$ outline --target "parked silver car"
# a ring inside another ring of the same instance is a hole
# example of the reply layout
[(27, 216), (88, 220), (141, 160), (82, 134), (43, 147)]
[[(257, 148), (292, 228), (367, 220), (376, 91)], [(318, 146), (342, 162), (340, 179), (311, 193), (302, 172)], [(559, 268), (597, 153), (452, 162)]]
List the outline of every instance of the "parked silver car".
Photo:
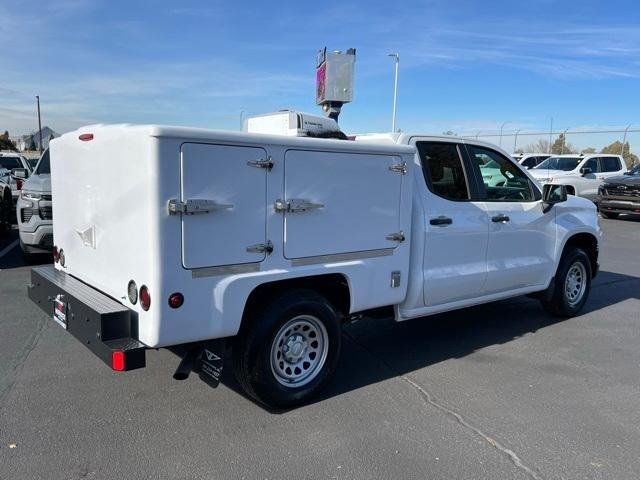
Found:
[(18, 199), (16, 212), (19, 230), (20, 245), (24, 256), (29, 260), (35, 255), (50, 252), (53, 247), (53, 231), (49, 150), (47, 149), (43, 154), (36, 167), (34, 172), (25, 183), (20, 193), (20, 198)]

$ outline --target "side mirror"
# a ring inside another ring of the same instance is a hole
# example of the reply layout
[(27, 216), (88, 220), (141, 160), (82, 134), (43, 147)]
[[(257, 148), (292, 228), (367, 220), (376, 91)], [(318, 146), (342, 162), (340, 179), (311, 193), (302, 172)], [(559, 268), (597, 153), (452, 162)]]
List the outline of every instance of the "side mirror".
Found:
[(11, 170), (12, 175), (16, 178), (25, 179), (28, 177), (28, 173), (27, 169), (23, 168), (16, 168)]
[(567, 189), (565, 185), (560, 185), (548, 184), (543, 186), (543, 209), (544, 213), (550, 210), (555, 204), (567, 201)]
[(592, 172), (591, 168), (585, 167), (584, 167), (580, 169), (580, 173), (584, 176), (588, 174), (592, 173)]

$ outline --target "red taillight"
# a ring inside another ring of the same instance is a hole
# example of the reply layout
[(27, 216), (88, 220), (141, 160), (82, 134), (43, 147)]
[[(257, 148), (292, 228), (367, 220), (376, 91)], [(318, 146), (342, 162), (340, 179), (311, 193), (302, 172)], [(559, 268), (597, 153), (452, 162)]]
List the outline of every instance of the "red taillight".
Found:
[(16, 179), (16, 186), (17, 190), (22, 190), (22, 188), (24, 184), (24, 180), (20, 179)]
[(124, 352), (120, 351), (113, 351), (112, 354), (112, 369), (118, 371), (124, 371), (126, 367), (125, 354)]
[(56, 262), (57, 263), (59, 259), (59, 251), (57, 246), (54, 246), (53, 249), (53, 256), (54, 262)]
[(141, 307), (146, 311), (149, 310), (151, 301), (150, 294), (148, 289), (144, 284), (140, 289), (139, 299)]
[(94, 134), (92, 133), (87, 133), (79, 135), (79, 139), (82, 141), (90, 141), (94, 139)]
[(181, 293), (177, 292), (171, 294), (168, 299), (168, 303), (171, 308), (178, 308), (182, 306), (184, 302), (184, 297)]

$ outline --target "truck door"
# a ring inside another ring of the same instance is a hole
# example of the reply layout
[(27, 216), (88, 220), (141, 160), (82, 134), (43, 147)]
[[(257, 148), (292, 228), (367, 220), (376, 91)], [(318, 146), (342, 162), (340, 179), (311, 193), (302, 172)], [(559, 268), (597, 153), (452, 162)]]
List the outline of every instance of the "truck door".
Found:
[(499, 181), (485, 182), (479, 185), (489, 221), (489, 239), (487, 253), (488, 274), (483, 294), (488, 295), (546, 283), (551, 276), (554, 266), (556, 235), (555, 214), (554, 210), (544, 213), (540, 193), (527, 176), (515, 163), (495, 150), (482, 146), (468, 145), (467, 150), (476, 169), (483, 157), (487, 157), (500, 166), (496, 169)]
[(266, 252), (259, 247), (266, 243), (266, 169), (253, 167), (247, 163), (266, 159), (266, 152), (261, 148), (190, 143), (184, 143), (181, 148), (181, 209), (186, 210), (182, 214), (182, 256), (183, 266), (188, 269), (259, 262), (265, 258)]
[(424, 279), (423, 286), (424, 302), (426, 306), (435, 306), (476, 297), (481, 293), (487, 274), (486, 252), (488, 240), (488, 220), (481, 202), (477, 202), (473, 173), (465, 162), (462, 153), (463, 146), (452, 142), (417, 141), (416, 145), (422, 165), (424, 180), (417, 178), (425, 211), (425, 242), (423, 264)]
[(286, 204), (284, 257), (292, 259), (357, 253), (362, 256), (373, 256), (390, 253), (399, 243), (389, 236), (399, 233), (402, 181), (407, 177), (389, 167), (400, 166), (401, 157), (375, 154), (289, 150), (285, 156), (285, 192), (282, 201)]

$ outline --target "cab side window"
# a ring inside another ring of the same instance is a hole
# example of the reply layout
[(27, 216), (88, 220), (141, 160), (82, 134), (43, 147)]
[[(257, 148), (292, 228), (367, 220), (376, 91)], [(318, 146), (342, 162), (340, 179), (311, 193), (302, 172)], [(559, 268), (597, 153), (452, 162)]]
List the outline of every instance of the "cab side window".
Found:
[(620, 160), (615, 157), (600, 157), (601, 172), (614, 172), (620, 170), (621, 168)]
[(457, 145), (453, 143), (421, 142), (417, 142), (416, 145), (420, 157), (426, 184), (430, 191), (439, 196), (451, 200), (469, 200), (470, 196), (468, 182), (465, 172), (461, 156)]
[(590, 169), (591, 173), (596, 173), (600, 171), (599, 169), (598, 162), (596, 157), (587, 160), (581, 168), (586, 168)]
[(508, 202), (519, 201), (532, 201), (536, 200), (534, 186), (527, 176), (511, 161), (499, 153), (487, 148), (470, 145), (467, 147), (472, 161), (477, 164), (482, 180), (486, 194), (486, 200), (491, 201), (504, 201)]

